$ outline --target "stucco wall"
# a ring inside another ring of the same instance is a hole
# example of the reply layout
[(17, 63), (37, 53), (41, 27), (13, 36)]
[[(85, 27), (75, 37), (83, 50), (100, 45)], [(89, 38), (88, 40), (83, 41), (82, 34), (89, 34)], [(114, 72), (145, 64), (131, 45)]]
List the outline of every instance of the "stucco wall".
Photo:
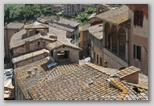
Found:
[(46, 53), (33, 57), (30, 58), (16, 63), (14, 64), (14, 68), (20, 67), (21, 66), (26, 65), (39, 60), (44, 58), (48, 56), (47, 55), (49, 54)]
[(79, 63), (79, 50), (78, 49), (74, 49), (66, 46), (64, 47), (65, 48), (61, 47), (55, 50), (58, 51), (69, 51), (69, 59), (74, 62)]
[(26, 49), (25, 45), (23, 46), (19, 46), (21, 47), (15, 48), (13, 50), (13, 57), (19, 56), (25, 53), (26, 53)]
[[(130, 49), (129, 55), (130, 65), (133, 65), (141, 69), (141, 72), (147, 75), (148, 75), (148, 30), (149, 32), (148, 23), (148, 7), (144, 7), (144, 5), (140, 5), (139, 7), (131, 6), (129, 12), (129, 16), (131, 19), (131, 27), (130, 36), (129, 51)], [(144, 15), (143, 22), (143, 27), (139, 26), (134, 26), (134, 10), (138, 9), (137, 10), (142, 10)], [(133, 46), (135, 45), (140, 46), (141, 48), (141, 61), (137, 59), (134, 59), (134, 54), (133, 56), (134, 50)]]
[(4, 32), (4, 47), (5, 53), (5, 57), (9, 57), (10, 41), (10, 40), (13, 34), (14, 34), (19, 30), (15, 29), (5, 29)]
[(111, 68), (120, 69), (122, 67), (128, 67), (128, 64), (124, 61), (115, 55), (110, 52), (106, 49), (104, 48), (103, 52), (104, 50), (103, 54), (104, 52), (104, 61), (107, 61), (108, 64), (106, 65)]
[[(26, 44), (22, 46), (20, 46), (16, 48), (13, 49), (13, 55), (14, 57), (19, 56), (23, 54), (24, 54), (34, 51), (44, 48), (45, 48), (46, 45), (52, 42), (52, 41), (45, 40), (43, 39), (38, 39), (40, 40), (36, 40), (32, 42), (30, 42), (29, 45), (28, 43), (26, 48)], [(38, 45), (38, 42), (40, 42), (40, 45)], [(45, 41), (45, 45), (44, 43)]]

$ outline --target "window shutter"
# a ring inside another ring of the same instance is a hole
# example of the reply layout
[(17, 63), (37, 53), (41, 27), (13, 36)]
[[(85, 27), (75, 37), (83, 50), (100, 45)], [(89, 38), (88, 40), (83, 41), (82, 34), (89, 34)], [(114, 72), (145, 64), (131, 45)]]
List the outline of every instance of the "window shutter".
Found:
[(135, 9), (134, 14), (134, 25), (136, 25), (137, 17), (137, 11)]
[(135, 60), (135, 44), (133, 47), (133, 52), (134, 58)]
[(143, 11), (140, 11), (140, 26), (143, 26)]
[(141, 62), (141, 47), (137, 46), (137, 60), (138, 58)]

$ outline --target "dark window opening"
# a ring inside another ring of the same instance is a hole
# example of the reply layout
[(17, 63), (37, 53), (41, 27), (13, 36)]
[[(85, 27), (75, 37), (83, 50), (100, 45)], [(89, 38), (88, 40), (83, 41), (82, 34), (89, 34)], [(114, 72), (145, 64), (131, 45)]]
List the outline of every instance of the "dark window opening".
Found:
[(95, 59), (95, 51), (94, 53), (94, 61)]
[(141, 47), (139, 46), (134, 45), (134, 59), (137, 59), (141, 61)]
[(43, 42), (44, 46), (46, 43), (47, 42)]
[(97, 64), (98, 62), (98, 54), (97, 56)]
[(102, 67), (102, 58), (100, 56), (100, 64)]
[(69, 51), (58, 51), (57, 53), (58, 59), (68, 59), (69, 57)]
[(38, 45), (40, 45), (40, 42), (38, 42)]
[(135, 10), (134, 13), (134, 25), (137, 26), (135, 25), (140, 26), (142, 27), (143, 25), (143, 11), (139, 10)]
[(138, 93), (142, 92), (136, 87), (134, 87), (133, 90)]

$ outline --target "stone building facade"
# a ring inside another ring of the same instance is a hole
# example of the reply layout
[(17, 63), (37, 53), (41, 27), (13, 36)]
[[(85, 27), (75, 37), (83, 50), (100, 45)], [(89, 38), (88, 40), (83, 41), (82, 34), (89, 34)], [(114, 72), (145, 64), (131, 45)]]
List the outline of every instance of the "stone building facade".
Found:
[(102, 28), (103, 24), (96, 24), (98, 25), (91, 26), (88, 28), (91, 40), (91, 52), (90, 50), (91, 54), (91, 62), (101, 66), (103, 66), (103, 29)]
[(54, 42), (47, 45), (46, 47), (49, 51), (50, 49), (50, 54), (53, 58), (54, 61), (59, 61), (57, 62), (61, 61), (65, 61), (67, 60), (77, 63), (79, 63), (79, 51), (82, 50), (78, 47), (70, 43), (66, 42), (63, 42), (58, 40)]
[(90, 39), (91, 41), (88, 28), (90, 27), (89, 23), (88, 25), (82, 26), (79, 28), (80, 35), (79, 42), (79, 47), (82, 48), (82, 51), (80, 51), (80, 59), (83, 59), (85, 57), (89, 57), (90, 55), (90, 48), (91, 50)]
[(14, 64), (13, 68), (16, 68), (29, 64), (42, 59), (50, 55), (50, 52), (48, 50), (44, 49), (40, 50), (38, 50), (34, 52), (28, 53), (24, 55), (19, 56), (12, 59), (13, 64)]
[[(135, 5), (125, 5), (115, 9), (99, 14), (95, 16), (103, 21), (103, 43), (102, 41), (103, 48), (102, 52), (103, 58), (103, 62), (106, 62), (108, 67), (115, 68), (120, 70), (124, 68), (132, 65), (137, 67), (141, 69), (141, 72), (145, 74), (146, 75), (148, 75), (148, 5), (137, 5), (133, 4)], [(93, 53), (96, 50), (92, 50)]]
[(82, 7), (82, 5), (80, 4), (63, 4), (62, 9), (63, 7), (63, 14), (67, 16), (72, 16), (79, 13), (81, 11)]
[(19, 31), (24, 28), (24, 24), (22, 23), (16, 22), (12, 22), (8, 24), (7, 24), (4, 29), (4, 52), (5, 56), (4, 56), (8, 61), (11, 57), (10, 56), (10, 41), (12, 37), (12, 35), (13, 35)]
[(79, 22), (75, 20), (71, 20), (64, 18), (60, 17), (59, 19), (55, 20), (53, 20), (49, 21), (49, 25), (56, 28), (66, 31), (66, 37), (70, 39), (71, 43), (77, 46), (78, 46), (79, 34)]
[(148, 24), (148, 4), (141, 4), (135, 5), (131, 4), (127, 6), (129, 6), (129, 17), (131, 20), (130, 35), (129, 56), (130, 64), (140, 68), (142, 73), (146, 74), (147, 76), (148, 74), (148, 33), (149, 29)]

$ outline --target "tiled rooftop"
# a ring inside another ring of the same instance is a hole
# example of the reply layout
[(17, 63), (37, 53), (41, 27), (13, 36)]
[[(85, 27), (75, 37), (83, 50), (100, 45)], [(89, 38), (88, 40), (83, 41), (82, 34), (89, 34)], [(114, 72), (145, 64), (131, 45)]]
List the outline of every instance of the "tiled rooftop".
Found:
[(51, 43), (46, 46), (47, 49), (51, 51), (58, 48), (63, 46), (67, 46), (75, 49), (79, 49), (80, 51), (80, 48), (79, 47), (72, 44), (68, 42), (62, 42), (58, 40), (56, 41)]
[(49, 23), (49, 25), (54, 27), (59, 28), (66, 31), (73, 32), (75, 30), (72, 28), (68, 28), (70, 27), (63, 26), (57, 23)]
[(57, 22), (59, 23), (72, 26), (75, 27), (79, 25), (79, 22), (76, 21), (63, 18), (59, 18), (61, 19)]
[(101, 24), (96, 24), (98, 25), (90, 26), (88, 29), (90, 34), (97, 38), (97, 39), (101, 40), (103, 37), (103, 25)]
[(25, 60), (31, 58), (35, 56), (37, 56), (41, 54), (48, 53), (49, 55), (50, 52), (48, 50), (44, 49), (40, 50), (34, 52), (28, 53), (24, 55), (19, 56), (12, 59), (12, 62), (15, 63)]
[[(120, 73), (120, 71), (119, 70), (108, 68), (106, 68), (89, 63), (79, 66), (78, 65), (66, 62), (62, 63), (58, 63), (58, 65), (51, 69), (45, 70), (41, 67), (44, 63), (48, 63), (46, 59), (43, 59), (43, 60), (35, 62), (35, 63), (21, 67), (15, 70), (16, 74), (17, 82), (26, 96), (27, 93), (27, 99), (40, 100), (148, 100), (148, 89), (147, 89), (139, 84), (135, 84), (129, 83), (119, 78), (112, 77), (113, 74)], [(38, 70), (38, 75), (27, 78), (27, 71), (29, 70), (33, 70), (36, 66)], [(132, 69), (131, 67), (128, 69)], [(42, 75), (44, 72), (44, 76)], [(135, 67), (134, 70), (136, 70)]]
[(23, 23), (16, 22), (12, 22), (8, 24), (7, 24), (5, 28), (12, 29), (20, 29), (25, 26), (24, 25)]
[(69, 42), (67, 37), (66, 36), (67, 32), (66, 34), (66, 31), (55, 27), (50, 26), (49, 29), (49, 33), (51, 33), (55, 35), (56, 37), (57, 35), (57, 39), (64, 42)]
[(131, 66), (127, 68), (122, 70), (115, 74), (114, 75), (114, 76), (118, 76), (119, 78), (123, 78), (124, 77), (132, 74), (136, 72), (139, 72), (140, 70), (140, 69), (133, 66)]
[(23, 28), (28, 29), (36, 29), (41, 28), (39, 29), (45, 28), (49, 28), (49, 26), (45, 24), (40, 23), (36, 21), (37, 22), (35, 22), (32, 24), (25, 25), (25, 27)]
[(74, 70), (72, 70), (66, 73), (59, 76), (55, 77), (48, 78), (48, 80), (41, 81), (37, 84), (30, 88), (28, 91), (31, 96), (34, 100), (92, 100), (107, 99), (107, 97), (109, 94), (110, 92), (110, 98), (111, 96), (114, 100), (119, 95), (120, 91), (112, 87), (105, 88), (109, 85), (109, 82), (105, 81), (105, 78), (107, 78), (107, 76), (102, 74), (98, 71), (91, 68), (85, 65), (86, 66), (81, 66), (81, 67)]
[[(19, 43), (23, 44), (23, 42), (21, 42), (22, 38), (22, 36), (26, 34), (26, 30), (24, 29), (21, 30), (13, 35), (11, 38), (10, 43), (10, 48), (17, 47), (15, 46)], [(18, 42), (17, 43), (17, 41), (18, 41)]]
[(59, 28), (66, 31), (73, 32), (75, 29), (74, 28), (79, 25), (79, 22), (75, 21), (76, 20), (71, 20), (63, 18), (60, 17), (59, 20), (53, 20), (49, 22), (49, 25), (54, 27)]
[[(15, 73), (17, 82), (26, 98), (26, 99), (30, 99), (30, 97), (27, 91), (27, 89), (28, 89), (39, 82), (41, 80), (47, 79), (49, 76), (52, 77), (59, 75), (63, 73), (65, 73), (70, 70), (77, 68), (78, 66), (77, 64), (73, 64), (69, 61), (65, 62), (66, 63), (62, 62), (58, 63), (59, 64), (55, 67), (51, 69), (47, 69), (43, 66), (45, 66), (49, 63), (51, 62), (46, 58), (45, 58), (41, 60), (40, 60), (28, 65), (20, 67), (20, 68), (15, 69)], [(28, 77), (28, 73), (26, 72), (31, 71), (32, 71), (32, 74), (34, 74), (30, 77)], [(36, 76), (34, 73), (34, 69), (37, 68), (38, 72), (38, 73)]]
[[(10, 44), (10, 48), (14, 48), (25, 44), (26, 41), (30, 42), (38, 39), (43, 39), (53, 41), (55, 41), (55, 39), (51, 38), (50, 39), (50, 35), (54, 35), (52, 34), (47, 33), (49, 34), (45, 35), (37, 34), (27, 38), (23, 39), (22, 40), (22, 36), (20, 39), (15, 39), (16, 40), (12, 39)], [(26, 33), (25, 32), (23, 29), (22, 33), (17, 33), (14, 35), (13, 36), (14, 39), (16, 36), (20, 36), (19, 35), (21, 36)], [(20, 35), (20, 34), (21, 34), (22, 35)]]
[(128, 7), (127, 6), (123, 6), (112, 10), (107, 11), (100, 14), (96, 15), (97, 18), (101, 19), (110, 23), (118, 25), (124, 22), (128, 21), (129, 18), (128, 13)]

